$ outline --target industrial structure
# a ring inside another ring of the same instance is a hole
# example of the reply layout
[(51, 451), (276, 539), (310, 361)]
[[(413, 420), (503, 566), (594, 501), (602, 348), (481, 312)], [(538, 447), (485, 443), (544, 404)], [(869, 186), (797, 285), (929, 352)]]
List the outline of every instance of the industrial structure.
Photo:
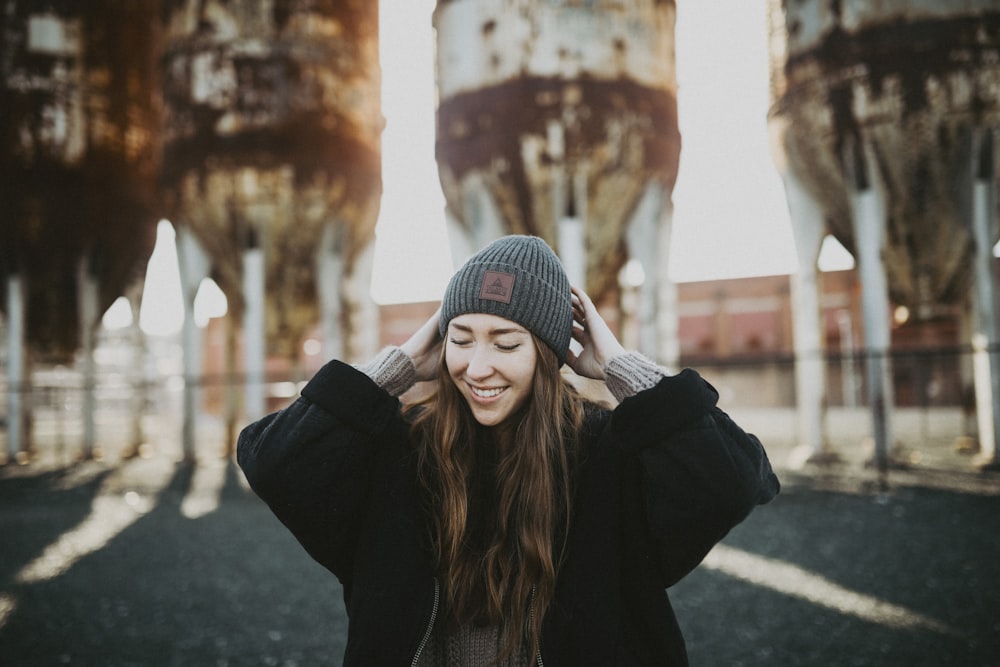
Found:
[[(322, 340), (321, 358), (360, 360), (377, 351), (379, 312), (369, 295), (375, 224), (380, 204), (382, 126), (377, 1), (173, 0), (34, 3), (8, 0), (0, 16), (0, 203), (7, 212), (0, 233), (7, 382), (6, 441), (12, 458), (28, 443), (30, 358), (82, 360), (86, 455), (94, 441), (93, 334), (106, 307), (123, 293), (138, 307), (141, 272), (151, 251), (156, 219), (168, 218), (176, 227), (185, 312), (183, 342), (183, 449), (193, 457), (206, 341), (192, 314), (202, 279), (212, 277), (227, 296), (225, 417), (230, 445), (237, 421), (254, 419), (267, 411), (267, 363), (277, 358), (295, 373), (305, 339)], [(785, 185), (801, 266), (791, 286), (798, 434), (815, 461), (834, 455), (825, 426), (830, 370), (816, 258), (825, 235), (833, 234), (857, 259), (863, 318), (852, 317), (838, 340), (853, 340), (856, 325), (867, 374), (843, 396), (865, 395), (871, 410), (876, 459), (884, 473), (893, 442), (890, 307), (903, 307), (914, 322), (962, 313), (962, 336), (975, 350), (964, 372), (975, 392), (979, 445), (985, 459), (995, 463), (1000, 426), (1000, 339), (994, 246), (998, 237), (996, 128), (1000, 103), (1000, 11), (995, 0), (759, 1), (769, 3), (773, 156)], [(709, 341), (733, 321), (779, 321), (786, 311), (783, 297), (747, 298), (735, 313), (710, 312), (711, 298), (698, 299), (698, 315), (685, 314), (667, 271), (672, 229), (672, 194), (680, 160), (674, 39), (677, 10), (674, 0), (439, 0), (431, 20), (436, 36), (436, 157), (455, 262), (504, 233), (539, 234), (557, 249), (572, 280), (619, 314), (617, 322), (628, 344), (673, 367), (683, 357), (680, 318)], [(790, 384), (772, 373), (774, 395), (785, 396)]]
[[(156, 4), (112, 1), (38, 3), (27, 0), (8, 0), (0, 11), (0, 207), (4, 211), (0, 232), (0, 272), (6, 297), (2, 306), (7, 322), (8, 440), (12, 454), (18, 452), (30, 426), (23, 388), (30, 385), (29, 346), (35, 355), (51, 362), (66, 362), (83, 349), (85, 384), (93, 385), (93, 342), (101, 314), (140, 277), (152, 250), (157, 212), (156, 191), (159, 161), (159, 124), (155, 69), (158, 13)], [(94, 436), (92, 394), (84, 409), (88, 416), (84, 448), (92, 449)]]
[(801, 433), (816, 456), (828, 454), (823, 430), (824, 366), (818, 320), (817, 259), (823, 238), (830, 232), (856, 257), (862, 288), (867, 393), (879, 468), (884, 471), (893, 439), (889, 347), (890, 303), (905, 307), (913, 318), (927, 319), (952, 303), (965, 308), (967, 335), (976, 352), (973, 365), (980, 445), (986, 459), (995, 459), (1000, 428), (1000, 323), (992, 251), (998, 237), (996, 133), (1000, 122), (1000, 8), (994, 0), (963, 1), (899, 0), (884, 2), (805, 0), (793, 3), (770, 0), (771, 83), (773, 104), (769, 120), (775, 140), (774, 157), (785, 183), (800, 265), (794, 284), (797, 387)]
[[(178, 249), (187, 315), (185, 321), (186, 377), (191, 378), (184, 440), (193, 444), (193, 421), (198, 405), (194, 379), (201, 374), (200, 338), (193, 321), (194, 298), (203, 278), (212, 275), (228, 298), (231, 324), (242, 323), (244, 387), (243, 413), (249, 420), (264, 415), (266, 355), (296, 359), (305, 336), (320, 321), (325, 355), (353, 359), (375, 353), (371, 332), (377, 330), (377, 313), (369, 292), (375, 226), (381, 194), (381, 116), (378, 52), (378, 3), (365, 1), (309, 3), (250, 0), (228, 1), (178, 0), (164, 3), (164, 47), (161, 59), (165, 114), (163, 173), (164, 214), (178, 226)], [(234, 329), (229, 349), (234, 351), (238, 338)], [(235, 422), (237, 407), (233, 401), (230, 421)], [(238, 367), (234, 356), (229, 375)]]
[(439, 0), (433, 18), (437, 39), (437, 162), (446, 203), (453, 257), (459, 262), (487, 242), (507, 233), (531, 233), (545, 238), (559, 253), (573, 282), (584, 286), (596, 300), (619, 301), (619, 274), (631, 258), (638, 262), (640, 279), (636, 279), (639, 347), (653, 356), (674, 360), (677, 355), (676, 322), (665, 314), (676, 312), (676, 290), (666, 275), (672, 217), (671, 195), (676, 178), (680, 151), (674, 53), (675, 3), (671, 0), (631, 0), (624, 2), (502, 2), (495, 0)]

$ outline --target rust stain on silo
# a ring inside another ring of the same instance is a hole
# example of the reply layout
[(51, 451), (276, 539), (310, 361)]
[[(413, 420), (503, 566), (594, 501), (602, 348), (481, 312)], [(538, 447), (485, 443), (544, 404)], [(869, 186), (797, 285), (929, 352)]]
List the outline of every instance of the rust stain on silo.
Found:
[[(673, 2), (571, 2), (565, 0), (515, 9), (484, 3), (466, 3), (466, 14), (450, 2), (437, 2), (435, 21), (439, 28), (439, 82), (444, 81), (438, 108), (436, 153), (444, 191), (453, 215), (463, 216), (462, 182), (481, 181), (498, 207), (505, 228), (512, 232), (536, 234), (554, 241), (560, 218), (580, 212), (586, 226), (588, 288), (598, 300), (617, 287), (617, 275), (627, 258), (623, 232), (645, 187), (657, 181), (668, 194), (676, 181), (680, 147), (673, 62)], [(576, 177), (585, 177), (585, 201), (573, 201)], [(561, 188), (565, 202), (552, 201)], [(465, 53), (477, 39), (475, 51)], [(466, 60), (482, 66), (465, 66)]]

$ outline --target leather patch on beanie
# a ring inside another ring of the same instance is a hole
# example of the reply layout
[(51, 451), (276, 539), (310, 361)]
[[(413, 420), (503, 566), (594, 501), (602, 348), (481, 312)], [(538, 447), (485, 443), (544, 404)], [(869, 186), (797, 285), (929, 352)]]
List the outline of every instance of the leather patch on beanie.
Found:
[(480, 292), (480, 299), (492, 300), (509, 304), (510, 302), (515, 280), (514, 274), (492, 271), (485, 271)]

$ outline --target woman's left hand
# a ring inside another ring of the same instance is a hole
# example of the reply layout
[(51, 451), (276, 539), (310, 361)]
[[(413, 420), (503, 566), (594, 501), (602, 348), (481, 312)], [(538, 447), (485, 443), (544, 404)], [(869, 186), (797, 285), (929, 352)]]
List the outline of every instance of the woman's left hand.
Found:
[(589, 296), (580, 288), (572, 286), (574, 323), (572, 336), (582, 347), (579, 353), (569, 352), (566, 362), (574, 372), (581, 376), (599, 380), (605, 380), (604, 368), (611, 359), (626, 352), (599, 312)]

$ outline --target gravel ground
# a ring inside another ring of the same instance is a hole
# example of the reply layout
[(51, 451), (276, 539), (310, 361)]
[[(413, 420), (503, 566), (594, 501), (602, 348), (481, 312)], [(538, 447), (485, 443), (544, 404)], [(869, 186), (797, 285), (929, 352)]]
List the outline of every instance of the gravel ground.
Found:
[[(112, 465), (92, 462), (56, 467), (10, 465), (0, 469), (0, 665), (339, 665), (347, 626), (338, 583), (306, 555), (260, 501), (248, 491), (237, 468), (221, 460), (190, 466), (155, 457)], [(698, 569), (671, 591), (694, 666), (873, 665), (1000, 665), (1000, 474), (973, 471), (908, 470), (895, 475), (889, 493), (879, 493), (864, 473), (835, 469), (807, 474), (782, 470), (783, 494), (735, 529)]]

